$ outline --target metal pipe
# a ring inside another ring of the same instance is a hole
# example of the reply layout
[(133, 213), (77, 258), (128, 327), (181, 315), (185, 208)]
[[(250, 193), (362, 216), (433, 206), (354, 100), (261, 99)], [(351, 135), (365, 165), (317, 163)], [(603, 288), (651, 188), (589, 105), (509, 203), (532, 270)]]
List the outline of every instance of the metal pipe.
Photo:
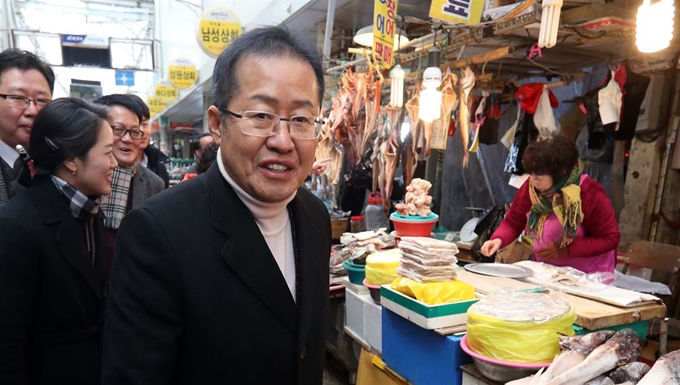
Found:
[[(428, 40), (433, 40), (435, 36), (435, 32), (412, 40), (400, 46), (398, 51), (402, 51), (418, 44), (422, 44), (425, 46), (423, 48), (433, 44), (435, 42), (428, 42)], [(342, 64), (338, 66), (333, 67), (326, 70), (326, 74), (331, 74), (336, 71), (338, 71), (351, 66), (361, 64), (365, 62), (366, 58), (364, 57), (359, 59)], [(445, 34), (441, 40), (446, 38)], [(397, 50), (394, 51), (397, 52)]]
[(323, 51), (323, 58), (326, 60), (330, 60), (331, 52), (331, 38), (333, 30), (334, 22), (334, 16), (336, 4), (336, 0), (328, 0), (328, 5), (326, 21)]

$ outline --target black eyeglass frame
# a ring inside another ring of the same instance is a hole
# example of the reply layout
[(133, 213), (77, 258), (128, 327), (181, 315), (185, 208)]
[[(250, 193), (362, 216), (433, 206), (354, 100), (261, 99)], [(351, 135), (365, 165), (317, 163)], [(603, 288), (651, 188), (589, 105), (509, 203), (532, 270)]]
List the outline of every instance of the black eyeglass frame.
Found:
[(10, 103), (10, 107), (19, 109), (21, 108), (25, 109), (29, 106), (32, 101), (38, 110), (39, 109), (43, 108), (53, 100), (49, 99), (40, 98), (36, 99), (32, 99), (21, 95), (9, 94), (0, 94), (3, 99), (11, 101), (16, 101), (21, 100), (25, 103), (24, 107), (15, 106)]

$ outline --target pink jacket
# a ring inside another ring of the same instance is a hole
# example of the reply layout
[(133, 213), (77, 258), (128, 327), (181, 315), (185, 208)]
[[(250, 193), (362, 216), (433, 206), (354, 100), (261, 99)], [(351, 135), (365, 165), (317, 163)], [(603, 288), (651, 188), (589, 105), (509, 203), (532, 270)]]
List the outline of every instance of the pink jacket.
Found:
[[(596, 271), (608, 271), (613, 272), (616, 255), (615, 251), (620, 239), (620, 234), (611, 203), (605, 191), (599, 183), (586, 175), (583, 175), (580, 185), (581, 189), (582, 208), (584, 216), (576, 239), (567, 246), (567, 256), (561, 257), (555, 260), (549, 260), (544, 262), (562, 266), (568, 265), (588, 273)], [(527, 216), (531, 207), (531, 201), (529, 195), (529, 181), (528, 179), (518, 191), (508, 212), (491, 239), (502, 239), (501, 248), (505, 247), (518, 237), (527, 224)], [(550, 240), (538, 240), (534, 246), (536, 251)], [(585, 258), (589, 258), (589, 260), (578, 261)]]

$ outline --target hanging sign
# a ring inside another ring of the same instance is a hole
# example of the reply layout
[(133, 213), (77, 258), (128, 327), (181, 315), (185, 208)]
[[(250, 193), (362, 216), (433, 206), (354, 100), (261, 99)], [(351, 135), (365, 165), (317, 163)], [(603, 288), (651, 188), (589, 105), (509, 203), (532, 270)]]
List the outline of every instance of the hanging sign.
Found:
[(78, 47), (83, 48), (88, 48), (105, 49), (109, 48), (109, 39), (108, 37), (89, 35), (83, 35), (61, 34), (61, 42), (62, 46)]
[(156, 97), (164, 104), (169, 104), (177, 100), (179, 96), (178, 90), (174, 86), (164, 81), (159, 83), (155, 86)]
[(185, 89), (194, 85), (197, 78), (197, 70), (195, 65), (187, 59), (179, 58), (181, 59), (176, 59), (171, 62), (168, 68), (168, 79), (172, 85), (179, 89)]
[(434, 19), (438, 19), (447, 22), (453, 23), (476, 24), (480, 22), (485, 0), (432, 0), (429, 16)]
[(150, 111), (152, 115), (160, 112), (164, 110), (166, 106), (164, 103), (162, 103), (158, 97), (149, 95), (147, 98), (147, 103)]
[(373, 34), (373, 45), (372, 54), (375, 64), (385, 69), (389, 69), (393, 63), (393, 51), (396, 28), (396, 24), (395, 20), (397, 13), (398, 0), (375, 0), (374, 7)]
[(197, 33), (197, 38), (200, 48), (208, 55), (215, 58), (235, 39), (242, 34), (242, 29), (239, 20), (233, 12), (225, 8), (214, 8), (205, 12), (201, 17), (198, 24)]

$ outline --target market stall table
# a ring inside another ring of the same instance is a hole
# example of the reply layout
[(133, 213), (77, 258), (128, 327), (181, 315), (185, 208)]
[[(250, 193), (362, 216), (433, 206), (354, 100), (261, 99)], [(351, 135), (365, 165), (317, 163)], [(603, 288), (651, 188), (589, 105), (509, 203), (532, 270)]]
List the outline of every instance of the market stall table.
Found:
[[(577, 317), (575, 324), (590, 331), (645, 321), (665, 316), (666, 308), (661, 302), (626, 308), (611, 305), (585, 298), (559, 292), (550, 291), (555, 294), (566, 298), (574, 305)], [(486, 276), (460, 270), (458, 274), (458, 279), (473, 286), (478, 293), (485, 294), (499, 290), (521, 290), (538, 287), (536, 285), (509, 278)]]

